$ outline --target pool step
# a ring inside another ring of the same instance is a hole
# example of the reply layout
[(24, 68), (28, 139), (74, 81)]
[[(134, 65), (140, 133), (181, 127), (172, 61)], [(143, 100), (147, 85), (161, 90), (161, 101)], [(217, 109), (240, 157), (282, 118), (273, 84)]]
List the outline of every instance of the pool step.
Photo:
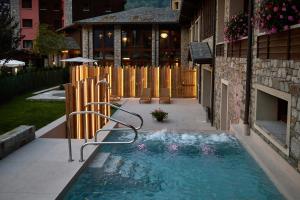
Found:
[(102, 168), (109, 157), (110, 155), (110, 153), (98, 153), (95, 157), (90, 163), (88, 167), (93, 168)]
[(123, 163), (122, 157), (120, 156), (118, 156), (110, 155), (106, 162), (105, 161), (104, 167), (104, 171), (105, 173), (109, 173), (111, 174), (113, 173), (117, 173), (120, 167)]

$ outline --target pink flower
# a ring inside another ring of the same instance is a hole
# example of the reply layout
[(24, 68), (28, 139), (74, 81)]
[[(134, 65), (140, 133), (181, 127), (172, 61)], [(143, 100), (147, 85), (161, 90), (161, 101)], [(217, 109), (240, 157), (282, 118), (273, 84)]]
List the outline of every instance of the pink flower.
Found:
[(272, 17), (270, 14), (267, 16), (267, 20), (270, 20)]
[(274, 12), (278, 12), (279, 9), (276, 5), (273, 9)]
[(280, 19), (283, 19), (284, 18), (283, 15), (280, 15)]
[(292, 16), (288, 16), (288, 20), (290, 21), (294, 21), (294, 17)]
[(283, 13), (284, 12), (286, 11), (286, 7), (284, 5), (282, 8)]
[(174, 152), (178, 150), (178, 145), (174, 144), (171, 144), (169, 147), (169, 151)]
[(273, 26), (271, 30), (271, 33), (277, 33), (277, 28)]
[(285, 25), (284, 28), (285, 31), (289, 29), (289, 26), (287, 25)]
[(294, 5), (293, 4), (292, 9), (296, 11), (297, 9), (296, 5)]

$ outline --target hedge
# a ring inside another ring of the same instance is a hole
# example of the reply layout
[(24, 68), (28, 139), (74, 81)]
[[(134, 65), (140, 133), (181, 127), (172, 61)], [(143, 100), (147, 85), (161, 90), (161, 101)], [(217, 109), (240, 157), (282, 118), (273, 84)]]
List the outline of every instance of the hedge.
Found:
[(1, 77), (0, 80), (0, 101), (1, 103), (7, 101), (12, 98), (18, 95), (28, 92), (49, 87), (54, 86), (68, 82), (68, 73), (67, 69), (54, 69), (56, 70), (38, 71), (28, 72), (24, 73), (14, 76)]

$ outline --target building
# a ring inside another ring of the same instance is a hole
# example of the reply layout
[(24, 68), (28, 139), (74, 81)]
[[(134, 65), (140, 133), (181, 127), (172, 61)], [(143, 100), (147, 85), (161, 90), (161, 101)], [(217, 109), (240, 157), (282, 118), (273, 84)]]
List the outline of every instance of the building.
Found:
[(184, 43), (187, 39), (187, 35), (183, 35), (178, 20), (179, 12), (166, 8), (155, 8), (141, 7), (111, 14), (91, 18), (74, 22), (72, 26), (65, 28), (66, 32), (75, 27), (81, 32), (82, 52), (82, 56), (101, 60), (101, 65), (113, 65), (117, 66), (126, 65), (148, 66), (152, 65), (156, 66), (161, 65), (186, 65), (187, 58), (182, 58), (181, 47), (188, 45)]
[[(193, 0), (184, 0), (181, 7), (180, 22), (188, 27), (190, 31), (190, 62), (199, 69), (199, 100), (202, 105), (208, 107), (211, 112), (211, 118), (215, 126), (222, 130), (234, 130), (239, 127), (247, 134), (257, 134), (285, 159), (294, 166), (300, 168), (300, 60), (299, 41), (300, 29), (297, 21), (288, 30), (272, 34), (264, 32), (257, 24), (248, 26), (248, 30), (246, 36), (232, 42), (225, 41), (224, 32), (225, 24), (234, 16), (240, 13), (255, 13), (259, 7), (258, 1), (240, 0), (197, 1)], [(205, 46), (209, 46), (211, 54), (207, 50)], [(206, 59), (208, 56), (212, 60)]]
[(33, 42), (37, 36), (38, 28), (40, 24), (46, 24), (54, 30), (58, 29), (73, 23), (73, 21), (97, 16), (109, 13), (120, 11), (124, 9), (124, 0), (105, 1), (87, 0), (89, 1), (69, 0), (55, 0), (51, 1), (43, 0), (10, 0), (11, 13), (19, 23), (19, 27), (21, 31), (21, 33), (24, 37), (21, 42), (20, 48), (22, 49), (31, 50), (33, 46)]

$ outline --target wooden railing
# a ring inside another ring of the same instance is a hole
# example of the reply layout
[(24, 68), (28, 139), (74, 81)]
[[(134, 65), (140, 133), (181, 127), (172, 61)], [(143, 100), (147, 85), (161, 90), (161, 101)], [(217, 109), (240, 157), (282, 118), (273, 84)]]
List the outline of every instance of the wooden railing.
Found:
[(259, 36), (257, 42), (257, 56), (258, 58), (267, 59), (272, 59), (293, 60), (300, 60), (300, 28), (296, 28), (290, 30), (279, 33)]
[(227, 57), (231, 57), (246, 58), (247, 56), (247, 46), (248, 40), (247, 38), (245, 39), (239, 40), (232, 42), (228, 43), (227, 52)]

